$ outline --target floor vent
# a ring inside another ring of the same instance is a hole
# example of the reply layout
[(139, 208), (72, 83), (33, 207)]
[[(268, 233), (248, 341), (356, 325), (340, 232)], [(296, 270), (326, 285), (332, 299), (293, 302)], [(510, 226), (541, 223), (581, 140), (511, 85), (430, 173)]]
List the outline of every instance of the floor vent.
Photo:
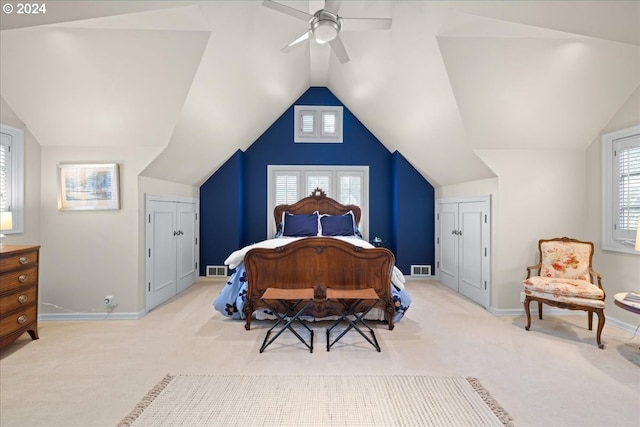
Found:
[(224, 266), (206, 266), (206, 277), (227, 277), (227, 266), (222, 265)]
[(411, 265), (411, 276), (431, 276), (431, 265)]

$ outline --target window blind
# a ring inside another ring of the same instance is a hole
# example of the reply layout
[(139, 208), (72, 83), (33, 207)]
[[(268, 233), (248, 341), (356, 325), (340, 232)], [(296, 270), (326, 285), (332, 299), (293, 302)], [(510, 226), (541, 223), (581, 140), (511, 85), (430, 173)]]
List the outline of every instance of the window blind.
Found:
[(11, 207), (10, 205), (12, 198), (11, 193), (11, 157), (10, 153), (11, 149), (11, 137), (3, 133), (1, 134), (0, 151), (0, 211), (4, 212), (9, 211)]
[(616, 203), (614, 205), (616, 212), (615, 218), (617, 219), (615, 226), (614, 237), (617, 240), (635, 240), (635, 234), (640, 214), (640, 136), (636, 135), (635, 136), (614, 141), (614, 170), (616, 171), (617, 183), (614, 187), (617, 191)]

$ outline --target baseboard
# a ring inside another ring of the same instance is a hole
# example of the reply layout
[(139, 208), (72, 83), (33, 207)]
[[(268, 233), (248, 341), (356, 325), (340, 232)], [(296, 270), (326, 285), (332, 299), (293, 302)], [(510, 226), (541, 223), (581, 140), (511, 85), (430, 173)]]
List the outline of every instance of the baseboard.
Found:
[(416, 276), (408, 275), (404, 275), (406, 281), (411, 281), (430, 280), (437, 280), (436, 276), (434, 275), (426, 275)]
[[(550, 315), (551, 316), (586, 316), (586, 312), (578, 310), (568, 310), (544, 306), (543, 310), (544, 316)], [(637, 325), (632, 325), (618, 320), (609, 316), (605, 316), (606, 320), (605, 324), (610, 324), (633, 334), (637, 333), (639, 326)], [(524, 309), (498, 309), (491, 307), (488, 311), (497, 316), (509, 316), (513, 317), (522, 316), (526, 316)], [(535, 321), (538, 317), (538, 312), (537, 308), (531, 307), (531, 311), (532, 321)], [(597, 321), (597, 316), (596, 314), (594, 321), (595, 324)]]
[(41, 313), (37, 316), (39, 321), (82, 321), (105, 320), (138, 320), (146, 314), (145, 310), (138, 312), (108, 313)]

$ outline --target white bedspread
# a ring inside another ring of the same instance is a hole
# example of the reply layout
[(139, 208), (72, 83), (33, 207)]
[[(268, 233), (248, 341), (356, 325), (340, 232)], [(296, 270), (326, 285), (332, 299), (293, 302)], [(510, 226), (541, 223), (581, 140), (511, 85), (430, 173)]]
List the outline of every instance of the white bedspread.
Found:
[[(272, 239), (266, 240), (249, 245), (233, 252), (224, 262), (230, 269), (235, 269), (242, 263), (247, 252), (252, 249), (257, 248), (263, 248), (272, 249), (278, 247), (284, 246), (295, 241), (306, 237), (279, 237)], [(333, 238), (342, 240), (350, 243), (356, 246), (364, 248), (374, 248), (373, 245), (366, 241), (354, 236), (334, 236)], [(401, 290), (404, 289), (405, 278), (403, 274), (395, 265), (392, 272), (392, 284)]]

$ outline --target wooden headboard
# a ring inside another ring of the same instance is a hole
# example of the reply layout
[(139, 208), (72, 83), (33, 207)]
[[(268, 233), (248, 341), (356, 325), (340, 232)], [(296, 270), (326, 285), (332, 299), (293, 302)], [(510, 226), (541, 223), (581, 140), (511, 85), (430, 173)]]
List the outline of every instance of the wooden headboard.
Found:
[(274, 208), (274, 218), (277, 230), (279, 229), (282, 219), (283, 212), (287, 212), (293, 214), (311, 214), (317, 210), (320, 214), (339, 215), (352, 211), (357, 225), (359, 226), (361, 218), (361, 209), (356, 205), (344, 205), (331, 198), (327, 197), (326, 193), (320, 188), (316, 188), (310, 196), (306, 197), (291, 205), (279, 205)]

